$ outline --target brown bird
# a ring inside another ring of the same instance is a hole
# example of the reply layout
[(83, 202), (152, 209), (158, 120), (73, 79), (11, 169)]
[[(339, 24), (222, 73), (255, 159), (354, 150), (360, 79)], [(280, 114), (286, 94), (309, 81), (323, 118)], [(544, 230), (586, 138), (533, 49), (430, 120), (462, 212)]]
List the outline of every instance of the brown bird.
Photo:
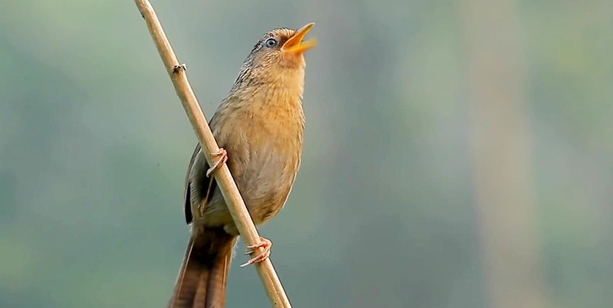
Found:
[[(302, 107), (305, 67), (304, 53), (316, 45), (315, 39), (302, 41), (314, 24), (311, 23), (298, 30), (283, 28), (275, 29), (265, 34), (256, 44), (244, 62), (237, 78), (227, 97), (221, 103), (209, 124), (221, 149), (219, 153), (214, 153), (219, 160), (210, 168), (198, 143), (189, 164), (185, 190), (185, 212), (186, 222), (191, 225), (191, 237), (169, 307), (194, 307), (221, 308), (225, 306), (227, 279), (233, 250), (239, 233), (225, 202), (212, 174), (223, 162), (227, 164), (255, 224), (259, 225), (274, 217), (283, 207), (287, 200), (296, 177), (301, 161), (305, 120)], [(263, 237), (260, 244), (247, 248), (252, 251), (260, 248), (260, 253), (244, 265), (265, 260), (269, 256), (271, 242)]]

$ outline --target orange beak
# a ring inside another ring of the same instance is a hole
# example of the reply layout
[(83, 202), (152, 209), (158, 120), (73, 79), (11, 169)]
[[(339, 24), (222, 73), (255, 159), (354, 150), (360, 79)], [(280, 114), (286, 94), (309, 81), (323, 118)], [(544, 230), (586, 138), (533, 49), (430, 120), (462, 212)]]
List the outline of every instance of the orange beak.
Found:
[(287, 40), (281, 48), (282, 51), (287, 53), (299, 55), (316, 46), (317, 44), (316, 39), (310, 39), (304, 42), (303, 40), (306, 35), (315, 24), (316, 23), (309, 23), (297, 31), (291, 38)]

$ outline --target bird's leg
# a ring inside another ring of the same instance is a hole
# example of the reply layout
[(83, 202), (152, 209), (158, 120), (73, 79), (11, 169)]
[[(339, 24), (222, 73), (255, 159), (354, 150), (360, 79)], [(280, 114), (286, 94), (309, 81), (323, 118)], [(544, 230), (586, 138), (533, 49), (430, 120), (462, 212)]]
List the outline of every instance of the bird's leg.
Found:
[(271, 241), (263, 237), (260, 237), (260, 242), (254, 245), (247, 246), (246, 254), (251, 254), (255, 252), (259, 248), (263, 249), (263, 251), (252, 258), (247, 262), (240, 267), (244, 267), (252, 264), (261, 262), (265, 260), (270, 256), (272, 243)]
[(224, 148), (219, 148), (218, 152), (212, 153), (211, 153), (213, 156), (217, 158), (217, 159), (213, 165), (206, 171), (206, 176), (210, 178), (211, 174), (221, 167), (226, 162), (228, 158), (227, 152)]

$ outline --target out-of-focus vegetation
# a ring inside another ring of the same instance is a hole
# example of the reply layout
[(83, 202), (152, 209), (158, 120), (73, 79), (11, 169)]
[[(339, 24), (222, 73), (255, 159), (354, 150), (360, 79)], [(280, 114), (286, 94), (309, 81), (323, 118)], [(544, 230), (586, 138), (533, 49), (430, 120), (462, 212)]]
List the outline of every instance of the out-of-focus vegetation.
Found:
[[(189, 77), (206, 114), (210, 117), (231, 86), (241, 64), (256, 40), (267, 30), (281, 26), (298, 27), (314, 20), (319, 46), (308, 54), (304, 105), (307, 116), (306, 146), (301, 172), (287, 206), (275, 220), (260, 230), (275, 242), (272, 259), (295, 307), (491, 307), (491, 281), (482, 231), (497, 232), (496, 225), (483, 229), (478, 199), (473, 152), (475, 96), (470, 74), (474, 51), (469, 48), (472, 28), (466, 26), (468, 1), (446, 1), (190, 1), (152, 2), (181, 61), (187, 63)], [(182, 216), (183, 179), (196, 140), (137, 9), (132, 1), (34, 1), (2, 1), (0, 10), (0, 307), (74, 308), (79, 307), (163, 307), (171, 293), (189, 235)], [(521, 116), (527, 118), (527, 180), (532, 191), (529, 216), (533, 229), (531, 237), (510, 239), (535, 243), (540, 262), (529, 271), (542, 282), (544, 302), (559, 308), (609, 307), (613, 305), (613, 127), (613, 6), (609, 1), (514, 1), (515, 20), (488, 18), (493, 27), (479, 27), (481, 38), (493, 38), (484, 48), (500, 49), (496, 24), (509, 22), (517, 40), (511, 49), (522, 63), (520, 83)], [(254, 269), (234, 266), (229, 279), (228, 307), (265, 307), (269, 304)], [(508, 67), (491, 61), (488, 68), (504, 76)], [(502, 254), (511, 260), (523, 257), (523, 252), (510, 250)], [(495, 11), (471, 12), (472, 16), (496, 16)], [(525, 221), (505, 221), (522, 228)], [(504, 197), (490, 191), (493, 200)], [(246, 259), (239, 253), (235, 264)]]

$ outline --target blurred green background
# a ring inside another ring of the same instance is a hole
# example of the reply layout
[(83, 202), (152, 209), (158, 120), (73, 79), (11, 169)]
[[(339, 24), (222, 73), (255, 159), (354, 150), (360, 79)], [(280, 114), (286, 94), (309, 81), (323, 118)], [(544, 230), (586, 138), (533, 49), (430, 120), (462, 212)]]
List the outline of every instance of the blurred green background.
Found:
[[(613, 306), (613, 39), (613, 5), (609, 0), (571, 1), (466, 0), (462, 1), (189, 1), (153, 1), (177, 55), (189, 67), (188, 75), (205, 113), (210, 117), (231, 86), (245, 57), (263, 33), (279, 26), (298, 27), (314, 20), (319, 46), (308, 53), (304, 107), (308, 119), (303, 166), (287, 206), (275, 220), (259, 229), (275, 243), (272, 259), (295, 307), (529, 307), (592, 308)], [(164, 307), (172, 291), (189, 234), (181, 211), (184, 175), (196, 138), (133, 1), (2, 1), (0, 5), (0, 307)], [(255, 270), (236, 266), (247, 258), (238, 253), (229, 280), (228, 307), (270, 307)]]

